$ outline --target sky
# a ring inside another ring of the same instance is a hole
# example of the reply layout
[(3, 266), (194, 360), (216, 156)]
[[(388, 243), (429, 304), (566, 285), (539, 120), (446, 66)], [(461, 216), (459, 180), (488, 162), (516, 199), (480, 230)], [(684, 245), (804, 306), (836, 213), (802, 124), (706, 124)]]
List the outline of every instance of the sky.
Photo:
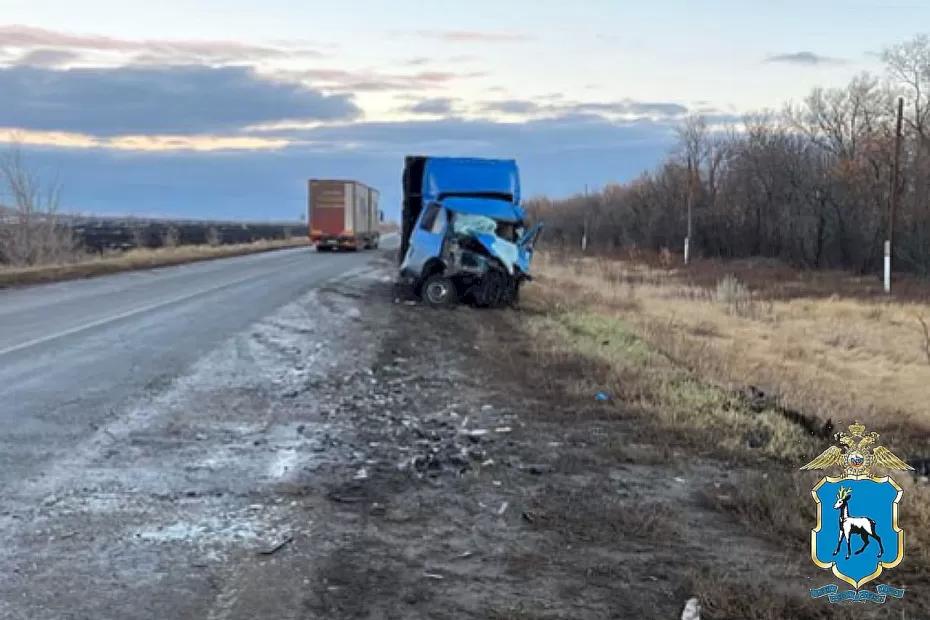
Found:
[(305, 209), (308, 178), (353, 178), (378, 188), (388, 217), (397, 215), (404, 154), (517, 158), (525, 195), (563, 196), (633, 178), (657, 165), (674, 146), (676, 125), (688, 114), (703, 114), (714, 123), (736, 122), (743, 114), (801, 99), (815, 86), (840, 87), (861, 71), (880, 72), (878, 54), (884, 47), (912, 38), (930, 19), (930, 3), (909, 1), (810, 0), (651, 0), (528, 0), (295, 2), (227, 0), (83, 0), (79, 3), (44, 0), (0, 0), (0, 153), (17, 143), (31, 169), (62, 186), (62, 209), (87, 213), (248, 220), (295, 220)]

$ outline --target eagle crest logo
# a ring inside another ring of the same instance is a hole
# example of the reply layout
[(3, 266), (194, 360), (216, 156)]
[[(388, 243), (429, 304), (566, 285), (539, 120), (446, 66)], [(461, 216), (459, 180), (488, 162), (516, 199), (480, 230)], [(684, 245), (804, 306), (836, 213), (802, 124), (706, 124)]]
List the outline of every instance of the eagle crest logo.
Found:
[(833, 603), (842, 600), (869, 600), (883, 603), (886, 596), (903, 596), (903, 590), (880, 584), (877, 594), (860, 588), (875, 579), (885, 570), (899, 565), (904, 555), (904, 532), (898, 525), (898, 507), (903, 491), (891, 477), (873, 475), (873, 468), (896, 471), (913, 470), (910, 466), (885, 447), (876, 445), (879, 435), (874, 432), (866, 433), (865, 426), (856, 422), (849, 426), (849, 430), (836, 436), (839, 444), (828, 448), (800, 470), (816, 470), (841, 469), (843, 476), (825, 476), (811, 489), (817, 512), (817, 525), (811, 532), (811, 558), (816, 566), (831, 570), (835, 576), (856, 589), (840, 593), (835, 585), (810, 591), (813, 597), (828, 596)]

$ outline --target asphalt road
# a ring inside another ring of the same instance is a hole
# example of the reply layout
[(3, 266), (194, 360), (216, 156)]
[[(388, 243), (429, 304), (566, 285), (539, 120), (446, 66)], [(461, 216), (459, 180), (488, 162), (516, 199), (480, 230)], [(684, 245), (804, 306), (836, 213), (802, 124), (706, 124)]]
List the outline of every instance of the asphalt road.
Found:
[(365, 265), (377, 255), (372, 252), (331, 254), (300, 248), (60, 283), (0, 291), (0, 473), (0, 487), (16, 479), (29, 478), (47, 462), (90, 433), (129, 402), (168, 383), (218, 343), (317, 286)]

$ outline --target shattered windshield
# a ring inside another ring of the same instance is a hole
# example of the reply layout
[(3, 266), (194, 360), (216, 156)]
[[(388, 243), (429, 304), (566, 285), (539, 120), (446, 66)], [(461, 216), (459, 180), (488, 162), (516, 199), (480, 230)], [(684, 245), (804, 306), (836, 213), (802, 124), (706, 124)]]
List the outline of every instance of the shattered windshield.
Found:
[(514, 244), (518, 239), (524, 228), (517, 223), (505, 221), (499, 221), (487, 216), (471, 214), (457, 213), (453, 227), (454, 234), (460, 235), (491, 234)]
[(467, 214), (458, 213), (455, 217), (453, 225), (453, 232), (458, 235), (492, 234), (496, 234), (497, 227), (498, 223), (493, 219), (489, 217), (481, 215)]

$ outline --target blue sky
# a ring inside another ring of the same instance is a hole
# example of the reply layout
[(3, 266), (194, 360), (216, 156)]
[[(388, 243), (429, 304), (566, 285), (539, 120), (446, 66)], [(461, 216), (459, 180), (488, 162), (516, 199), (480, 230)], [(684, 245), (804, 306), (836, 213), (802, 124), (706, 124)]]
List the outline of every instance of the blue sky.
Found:
[(34, 168), (61, 181), (65, 208), (85, 212), (246, 219), (294, 219), (304, 207), (307, 177), (355, 177), (381, 189), (386, 211), (396, 212), (402, 156), (409, 153), (517, 157), (527, 194), (563, 195), (631, 178), (657, 164), (673, 145), (675, 124), (692, 111), (720, 120), (802, 98), (813, 86), (841, 86), (859, 71), (880, 71), (876, 55), (883, 47), (912, 37), (921, 24), (930, 24), (930, 4), (904, 1), (676, 1), (528, 0), (303, 2), (223, 0), (162, 0), (158, 2), (87, 0), (69, 6), (57, 0), (0, 0), (0, 149), (17, 140)]

